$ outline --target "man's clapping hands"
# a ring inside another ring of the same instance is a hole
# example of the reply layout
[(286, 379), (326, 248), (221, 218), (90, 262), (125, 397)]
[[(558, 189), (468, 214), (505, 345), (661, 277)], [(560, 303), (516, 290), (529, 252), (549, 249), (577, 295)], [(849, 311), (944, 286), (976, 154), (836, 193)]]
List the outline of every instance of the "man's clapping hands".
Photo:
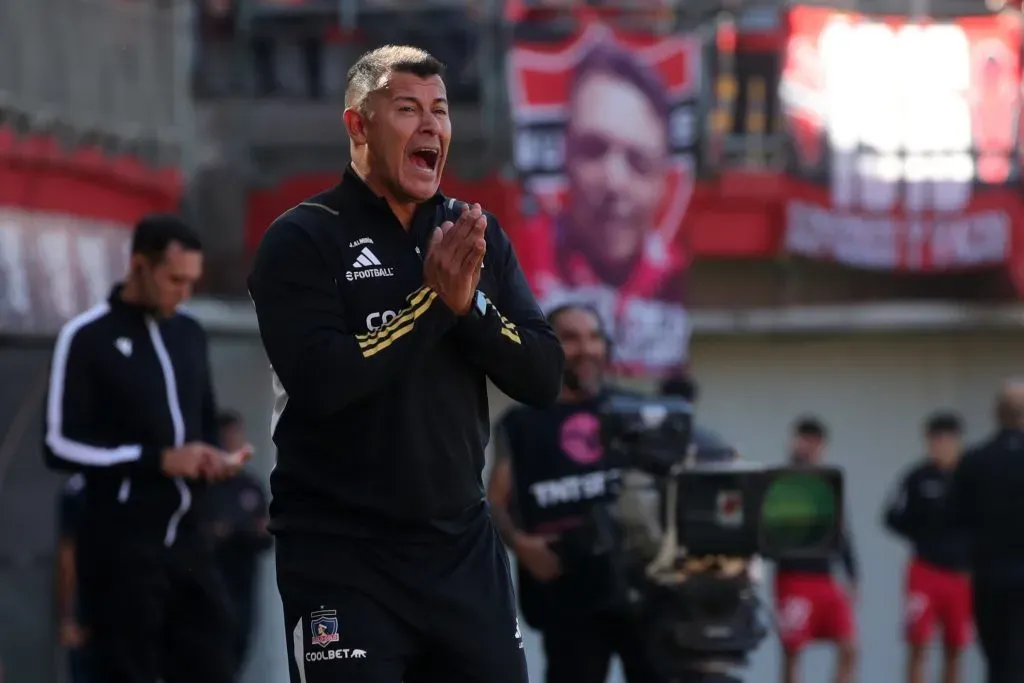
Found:
[(161, 456), (161, 470), (169, 477), (179, 476), (190, 479), (205, 479), (211, 481), (217, 481), (233, 477), (251, 457), (253, 452), (252, 446), (248, 445), (234, 452), (229, 453), (213, 446), (200, 442), (191, 442), (179, 448), (165, 450)]
[(478, 203), (464, 208), (462, 215), (454, 223), (447, 221), (435, 229), (431, 237), (424, 265), (424, 283), (435, 291), (445, 304), (457, 315), (466, 315), (469, 311), (479, 282), (481, 269), (486, 248), (485, 234), (487, 219)]

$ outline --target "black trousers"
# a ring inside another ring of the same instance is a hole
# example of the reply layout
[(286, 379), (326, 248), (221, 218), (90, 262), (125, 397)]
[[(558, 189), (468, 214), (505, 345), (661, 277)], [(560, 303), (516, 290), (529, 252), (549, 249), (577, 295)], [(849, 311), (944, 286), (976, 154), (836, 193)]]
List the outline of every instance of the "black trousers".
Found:
[(546, 662), (546, 683), (602, 683), (606, 680), (612, 656), (619, 655), (627, 683), (656, 683), (659, 679), (651, 668), (635, 621), (616, 615), (602, 615), (563, 621), (545, 627), (542, 632)]
[(987, 683), (1024, 683), (1024, 586), (1018, 581), (1006, 581), (990, 582), (978, 577), (974, 582), (974, 613), (979, 642), (987, 663)]
[(283, 602), (291, 683), (527, 683), (526, 663), (516, 614), (507, 556), (488, 516), (484, 514), (461, 536), (420, 542), (291, 535), (279, 535), (276, 546), (278, 584)]
[(233, 631), (222, 581), (209, 554), (199, 538), (189, 534), (180, 535), (174, 547), (166, 548), (157, 540), (140, 540), (107, 535), (99, 531), (81, 537), (78, 547), (79, 592), (87, 625), (91, 631), (90, 650), (93, 681), (110, 683), (232, 683), (234, 675), (232, 648)]

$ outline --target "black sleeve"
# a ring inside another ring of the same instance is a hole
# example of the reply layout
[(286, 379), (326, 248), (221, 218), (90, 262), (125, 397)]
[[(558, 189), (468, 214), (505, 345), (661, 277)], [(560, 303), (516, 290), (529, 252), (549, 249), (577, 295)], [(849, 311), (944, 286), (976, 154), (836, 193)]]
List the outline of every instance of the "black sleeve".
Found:
[(912, 470), (902, 477), (887, 500), (883, 516), (884, 525), (894, 533), (908, 539), (913, 540), (917, 531), (915, 521), (915, 499), (914, 488), (916, 470)]
[(564, 356), (561, 346), (530, 290), (510, 241), (493, 216), (488, 213), (489, 249), (497, 254), (492, 263), (499, 264), (499, 291), (483, 317), (468, 316), (461, 320), (457, 328), (470, 360), (484, 371), (499, 389), (514, 400), (536, 407), (544, 407), (557, 399), (561, 387)]
[(311, 237), (297, 224), (278, 221), (270, 227), (258, 248), (249, 282), (249, 291), (255, 306), (261, 337), (270, 362), (291, 402), (317, 417), (325, 417), (373, 393), (402, 372), (432, 346), (454, 325), (455, 316), (432, 289), (424, 286), (408, 295), (405, 307), (389, 322), (371, 333), (357, 334), (349, 327), (337, 283)]
[(52, 359), (46, 407), (44, 455), (47, 466), (54, 469), (75, 471), (104, 472), (118, 476), (127, 476), (140, 471), (159, 472), (162, 445), (119, 442), (100, 433), (102, 426), (114, 423), (102, 412), (115, 409), (101, 396), (96, 374), (104, 370), (92, 362), (89, 344), (76, 320), (64, 326), (58, 336)]

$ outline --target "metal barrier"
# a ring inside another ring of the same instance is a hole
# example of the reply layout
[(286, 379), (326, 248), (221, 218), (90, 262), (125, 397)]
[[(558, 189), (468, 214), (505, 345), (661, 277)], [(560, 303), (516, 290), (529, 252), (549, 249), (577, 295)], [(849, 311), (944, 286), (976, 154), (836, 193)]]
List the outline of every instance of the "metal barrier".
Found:
[(190, 2), (186, 0), (0, 0), (0, 109), (32, 128), (64, 127), (80, 134), (156, 147), (165, 155), (168, 147), (178, 149), (189, 134), (192, 104), (188, 84), (189, 45), (191, 41)]

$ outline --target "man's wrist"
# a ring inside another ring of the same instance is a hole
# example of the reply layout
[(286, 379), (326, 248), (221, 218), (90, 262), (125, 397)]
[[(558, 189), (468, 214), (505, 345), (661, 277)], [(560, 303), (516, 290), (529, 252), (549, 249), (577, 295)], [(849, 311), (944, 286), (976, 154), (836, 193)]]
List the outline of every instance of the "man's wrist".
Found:
[(440, 292), (429, 285), (424, 285), (428, 295), (436, 298), (424, 314), (426, 320), (433, 321), (440, 325), (442, 333), (452, 328), (459, 321), (459, 315), (445, 299), (441, 297)]
[(460, 317), (460, 321), (468, 322), (472, 325), (480, 323), (487, 319), (493, 307), (486, 295), (481, 290), (477, 290), (474, 294), (470, 301), (468, 309)]
[(474, 320), (482, 319), (487, 314), (489, 307), (489, 302), (486, 296), (482, 291), (478, 289), (473, 294), (466, 306), (462, 311), (457, 313), (460, 318)]

